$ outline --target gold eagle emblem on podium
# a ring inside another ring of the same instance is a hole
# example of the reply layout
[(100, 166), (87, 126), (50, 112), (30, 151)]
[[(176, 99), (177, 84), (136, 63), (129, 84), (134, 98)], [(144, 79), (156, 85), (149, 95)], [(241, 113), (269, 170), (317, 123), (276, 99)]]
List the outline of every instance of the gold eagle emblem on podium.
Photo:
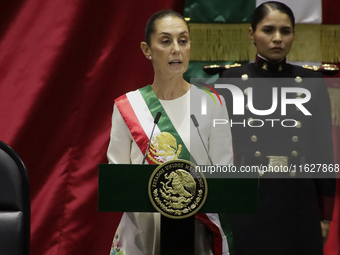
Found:
[(180, 219), (188, 217), (198, 212), (205, 202), (207, 194), (207, 182), (202, 172), (196, 170), (195, 165), (189, 161), (176, 159), (178, 160), (172, 160), (162, 164), (155, 169), (149, 180), (149, 187), (148, 191), (150, 200), (156, 210), (166, 217), (177, 219)]

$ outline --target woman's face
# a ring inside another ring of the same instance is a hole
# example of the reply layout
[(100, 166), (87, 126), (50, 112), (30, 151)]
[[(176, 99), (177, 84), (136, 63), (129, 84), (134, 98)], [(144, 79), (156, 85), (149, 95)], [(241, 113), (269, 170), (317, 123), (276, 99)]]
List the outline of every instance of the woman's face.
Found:
[(287, 56), (290, 51), (294, 38), (294, 30), (291, 21), (287, 15), (276, 10), (270, 12), (262, 21), (257, 24), (256, 31), (253, 31), (251, 27), (249, 30), (250, 37), (253, 41), (257, 49), (257, 53), (263, 57), (273, 62), (278, 61)]
[(190, 44), (188, 26), (182, 19), (175, 17), (167, 16), (155, 22), (155, 32), (151, 36), (151, 45), (147, 47), (147, 53), (151, 58), (155, 74), (163, 75), (170, 78), (180, 76), (187, 70), (190, 56)]

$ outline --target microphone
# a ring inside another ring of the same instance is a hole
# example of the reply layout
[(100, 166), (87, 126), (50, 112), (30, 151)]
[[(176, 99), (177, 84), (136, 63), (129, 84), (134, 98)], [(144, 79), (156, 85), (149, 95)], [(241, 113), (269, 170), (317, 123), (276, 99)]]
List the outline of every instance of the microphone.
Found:
[(197, 120), (194, 114), (191, 114), (191, 118), (194, 125), (197, 129), (198, 133), (204, 148), (206, 152), (208, 157), (211, 164), (212, 166), (213, 164), (212, 160), (211, 158), (206, 147), (202, 138), (198, 127), (199, 127), (198, 121)]
[(147, 153), (149, 149), (152, 137), (155, 127), (159, 120), (161, 116), (161, 112), (159, 111), (156, 115), (155, 119), (154, 120), (154, 124), (150, 137), (148, 144), (147, 149), (143, 158), (142, 164), (144, 164), (146, 159)]

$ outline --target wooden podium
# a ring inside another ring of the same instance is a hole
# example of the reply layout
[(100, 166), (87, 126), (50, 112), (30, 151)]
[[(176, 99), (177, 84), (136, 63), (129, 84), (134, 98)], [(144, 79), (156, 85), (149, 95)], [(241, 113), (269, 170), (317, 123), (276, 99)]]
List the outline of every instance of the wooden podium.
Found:
[[(157, 212), (149, 200), (148, 189), (148, 185), (150, 177), (158, 165), (142, 165), (120, 164), (99, 164), (98, 210), (104, 212)], [(249, 178), (242, 178), (238, 179), (234, 178), (206, 178), (208, 186), (208, 192), (206, 200), (199, 212), (220, 213), (252, 213), (256, 212), (258, 204), (258, 180), (255, 174), (249, 174)], [(194, 255), (194, 238), (195, 217), (193, 216), (183, 219), (171, 219), (161, 215), (161, 255)], [(178, 229), (183, 229), (183, 231), (178, 231)], [(176, 234), (172, 231), (176, 230)]]

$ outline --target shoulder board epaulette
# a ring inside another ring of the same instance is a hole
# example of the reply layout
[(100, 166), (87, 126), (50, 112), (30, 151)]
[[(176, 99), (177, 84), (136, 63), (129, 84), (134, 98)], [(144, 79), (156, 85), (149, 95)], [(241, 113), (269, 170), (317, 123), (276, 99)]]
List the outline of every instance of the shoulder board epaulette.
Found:
[(337, 74), (339, 71), (339, 67), (337, 65), (329, 64), (322, 64), (324, 65), (316, 66), (312, 66), (304, 65), (302, 66), (303, 68), (315, 71), (318, 71), (329, 76), (333, 76)]
[(236, 67), (240, 67), (241, 65), (237, 63), (230, 65), (207, 65), (203, 66), (203, 71), (209, 75), (214, 75), (219, 73), (223, 71), (224, 70), (230, 69)]

